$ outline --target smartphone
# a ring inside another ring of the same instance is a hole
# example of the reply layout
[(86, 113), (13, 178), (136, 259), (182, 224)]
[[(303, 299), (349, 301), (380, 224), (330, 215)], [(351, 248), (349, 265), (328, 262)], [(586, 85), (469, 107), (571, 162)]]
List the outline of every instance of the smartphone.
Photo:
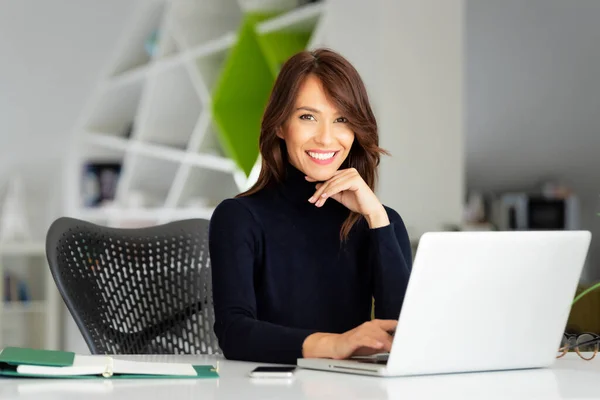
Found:
[(296, 367), (289, 367), (267, 366), (262, 366), (256, 368), (249, 373), (250, 377), (257, 378), (289, 378), (293, 377)]

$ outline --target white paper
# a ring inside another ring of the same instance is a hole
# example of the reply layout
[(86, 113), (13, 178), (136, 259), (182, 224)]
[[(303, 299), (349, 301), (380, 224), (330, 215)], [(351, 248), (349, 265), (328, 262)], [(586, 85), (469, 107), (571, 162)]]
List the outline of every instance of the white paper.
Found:
[(17, 372), (24, 374), (58, 376), (93, 375), (102, 375), (106, 370), (110, 371), (114, 374), (158, 375), (189, 376), (196, 376), (197, 374), (195, 370), (191, 364), (147, 362), (118, 360), (105, 356), (76, 356), (72, 366), (64, 367), (21, 365), (17, 367)]
[(197, 376), (195, 369), (189, 364), (143, 362), (119, 360), (113, 360), (113, 373), (132, 374), (168, 375), (187, 376)]
[(56, 376), (64, 376), (87, 375), (101, 375), (105, 370), (105, 366), (61, 367), (40, 366), (28, 365), (19, 365), (17, 368), (17, 372), (21, 374), (41, 375)]

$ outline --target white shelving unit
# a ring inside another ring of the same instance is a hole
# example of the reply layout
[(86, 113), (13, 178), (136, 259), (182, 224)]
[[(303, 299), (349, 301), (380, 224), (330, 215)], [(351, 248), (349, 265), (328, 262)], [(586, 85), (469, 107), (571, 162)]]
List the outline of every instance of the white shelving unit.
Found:
[[(67, 167), (67, 215), (110, 226), (145, 226), (177, 219), (197, 217), (210, 218), (213, 209), (219, 202), (248, 188), (258, 178), (259, 160), (248, 178), (220, 147), (211, 113), (211, 93), (237, 37), (237, 32), (245, 12), (261, 10), (283, 10), (282, 14), (260, 24), (256, 31), (262, 34), (288, 30), (314, 29), (325, 8), (325, 1), (302, 5), (296, 0), (148, 0), (142, 4), (116, 52), (108, 70), (88, 104), (75, 128), (73, 154)], [(106, 207), (89, 207), (81, 201), (83, 168), (89, 162), (115, 162), (122, 164), (114, 201)], [(150, 37), (156, 37), (155, 47), (150, 52), (145, 46)]]
[[(59, 329), (61, 322), (59, 303), (60, 296), (56, 288), (47, 263), (44, 243), (0, 243), (0, 276), (2, 280), (0, 287), (0, 348), (8, 346), (17, 346), (52, 349), (59, 349), (60, 344)], [(28, 295), (25, 300), (18, 295), (13, 294), (11, 301), (6, 301), (5, 297), (7, 288), (13, 293), (19, 291), (22, 283)], [(6, 275), (11, 275), (10, 289), (6, 285)]]

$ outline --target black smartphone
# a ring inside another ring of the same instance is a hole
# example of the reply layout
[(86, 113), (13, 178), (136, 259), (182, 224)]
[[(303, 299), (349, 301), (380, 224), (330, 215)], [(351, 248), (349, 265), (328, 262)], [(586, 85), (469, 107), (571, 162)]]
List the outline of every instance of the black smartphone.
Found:
[(296, 367), (292, 367), (282, 366), (283, 367), (275, 366), (260, 366), (251, 371), (249, 375), (254, 378), (289, 378), (293, 377)]

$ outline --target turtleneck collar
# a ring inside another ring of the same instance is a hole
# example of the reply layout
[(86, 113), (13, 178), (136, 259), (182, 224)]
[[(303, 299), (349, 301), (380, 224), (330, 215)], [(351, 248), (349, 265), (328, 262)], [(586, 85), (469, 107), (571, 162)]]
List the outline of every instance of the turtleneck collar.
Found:
[(310, 182), (305, 179), (305, 174), (287, 161), (286, 164), (286, 174), (284, 180), (280, 186), (282, 195), (288, 200), (296, 204), (300, 204), (313, 205), (307, 201), (316, 191), (316, 182)]

